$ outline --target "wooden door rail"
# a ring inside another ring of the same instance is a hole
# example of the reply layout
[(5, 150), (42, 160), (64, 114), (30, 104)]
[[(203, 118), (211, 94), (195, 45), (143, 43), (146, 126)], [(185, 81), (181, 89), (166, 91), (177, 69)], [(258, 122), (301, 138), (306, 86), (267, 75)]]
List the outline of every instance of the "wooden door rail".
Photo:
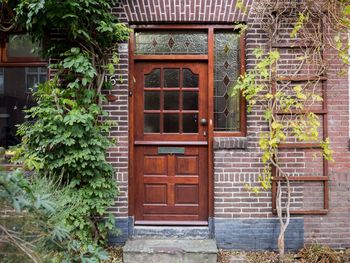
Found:
[[(288, 179), (290, 181), (328, 181), (329, 179), (329, 177), (327, 176), (289, 176)], [(275, 177), (271, 180), (276, 181), (283, 181), (287, 179), (284, 177)]]
[(161, 145), (182, 145), (199, 146), (204, 146), (208, 145), (208, 142), (206, 141), (136, 141), (135, 140), (134, 145), (141, 145), (139, 146), (146, 145), (156, 145), (154, 146)]
[(311, 42), (293, 41), (290, 42), (276, 43), (271, 44), (273, 48), (284, 48), (286, 49), (309, 48), (315, 47)]
[(280, 82), (289, 82), (287, 81), (293, 82), (297, 82), (314, 81), (326, 81), (327, 79), (327, 77), (323, 76), (311, 76), (307, 75), (303, 76), (294, 76), (282, 75), (275, 78)]
[[(295, 215), (326, 215), (328, 213), (328, 209), (311, 210), (306, 210), (300, 209), (302, 210), (292, 210), (291, 209), (290, 214)], [(275, 209), (273, 209), (273, 213), (276, 214), (277, 214), (277, 210)]]
[(321, 148), (321, 145), (318, 143), (281, 143), (279, 146), (279, 148), (286, 149), (294, 148), (299, 149), (303, 149), (312, 148), (317, 149)]
[(328, 110), (324, 109), (306, 109), (302, 110), (290, 110), (286, 111), (280, 110), (274, 112), (278, 115), (297, 115), (302, 114), (313, 113), (319, 115), (321, 115), (328, 114)]
[(168, 60), (208, 60), (208, 55), (187, 55), (176, 54), (172, 55), (136, 55), (132, 58), (135, 60), (161, 60), (159, 61)]

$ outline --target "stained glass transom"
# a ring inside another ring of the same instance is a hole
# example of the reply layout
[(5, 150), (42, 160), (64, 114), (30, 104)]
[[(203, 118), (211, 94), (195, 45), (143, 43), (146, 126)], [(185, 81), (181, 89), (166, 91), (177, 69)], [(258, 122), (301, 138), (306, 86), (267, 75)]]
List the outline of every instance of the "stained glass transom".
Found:
[(208, 37), (206, 32), (194, 31), (190, 32), (182, 31), (160, 31), (158, 32), (139, 32), (135, 33), (135, 54), (142, 55), (158, 54), (158, 55), (181, 54), (208, 54)]
[(240, 127), (240, 102), (239, 95), (233, 96), (229, 95), (239, 76), (240, 63), (239, 62), (239, 34), (232, 32), (215, 32), (215, 50), (214, 95), (214, 120), (215, 118), (214, 129), (217, 131), (239, 131)]

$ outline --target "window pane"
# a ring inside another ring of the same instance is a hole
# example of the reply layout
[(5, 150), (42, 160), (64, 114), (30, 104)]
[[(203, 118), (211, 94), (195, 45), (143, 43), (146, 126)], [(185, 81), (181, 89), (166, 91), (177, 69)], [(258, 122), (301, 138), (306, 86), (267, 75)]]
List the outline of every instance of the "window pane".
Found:
[(206, 32), (196, 31), (188, 32), (190, 31), (159, 31), (157, 32), (139, 32), (135, 33), (135, 53), (138, 54), (207, 54), (208, 38)]
[(144, 132), (147, 133), (159, 133), (160, 131), (160, 115), (158, 114), (151, 114), (145, 113), (144, 116)]
[(27, 34), (13, 34), (9, 36), (9, 40), (7, 52), (8, 57), (24, 57), (22, 58), (29, 57), (40, 57), (40, 44), (36, 43), (33, 43), (29, 35)]
[(183, 110), (198, 110), (198, 92), (183, 92)]
[(145, 87), (160, 87), (160, 69), (153, 69), (151, 73), (147, 74), (145, 74), (145, 79), (144, 77), (145, 84), (144, 82)]
[(179, 77), (180, 70), (178, 69), (164, 69), (164, 87), (179, 87), (179, 81), (180, 75)]
[(215, 57), (214, 80), (214, 114), (215, 116), (214, 129), (218, 131), (237, 131), (240, 127), (240, 106), (239, 95), (233, 96), (229, 95), (239, 76), (240, 61), (239, 54), (239, 34), (232, 32), (215, 32)]
[[(24, 114), (23, 110), (27, 109), (34, 105), (31, 94), (29, 91), (28, 87), (36, 86), (39, 76), (43, 78), (44, 76), (46, 81), (47, 76), (40, 72), (38, 67), (29, 68), (29, 67), (10, 67), (6, 68), (0, 68), (0, 147), (9, 148), (7, 147), (15, 145), (20, 142), (20, 138), (16, 134), (17, 130), (16, 125), (24, 122)], [(30, 68), (33, 72), (32, 73), (28, 72)]]
[(164, 109), (167, 110), (178, 110), (179, 108), (179, 92), (177, 91), (165, 91), (164, 94)]
[(144, 96), (144, 109), (147, 110), (159, 110), (160, 108), (160, 92), (156, 91), (145, 91)]
[(183, 117), (183, 132), (186, 133), (198, 133), (198, 115), (196, 114), (184, 114)]
[(179, 115), (177, 114), (164, 114), (164, 133), (178, 133), (179, 131)]
[(199, 78), (198, 74), (194, 74), (190, 69), (183, 69), (183, 87), (198, 87), (198, 82)]
[(0, 95), (3, 95), (4, 93), (4, 68), (0, 68)]
[(26, 92), (30, 92), (35, 91), (37, 90), (36, 85), (38, 82), (38, 76), (34, 75), (27, 75), (26, 84)]

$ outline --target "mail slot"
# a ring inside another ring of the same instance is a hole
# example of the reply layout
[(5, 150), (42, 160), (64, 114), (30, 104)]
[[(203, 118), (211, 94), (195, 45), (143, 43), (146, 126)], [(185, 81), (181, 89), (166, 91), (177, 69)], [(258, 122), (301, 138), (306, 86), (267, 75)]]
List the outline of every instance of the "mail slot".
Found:
[(180, 155), (184, 155), (185, 151), (185, 148), (183, 147), (158, 147), (158, 154), (163, 154)]

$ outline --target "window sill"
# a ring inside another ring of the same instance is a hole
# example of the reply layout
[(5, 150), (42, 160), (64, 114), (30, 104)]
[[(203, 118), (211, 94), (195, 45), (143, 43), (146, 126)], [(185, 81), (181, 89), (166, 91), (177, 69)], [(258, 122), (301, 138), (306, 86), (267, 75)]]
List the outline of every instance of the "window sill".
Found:
[(220, 150), (224, 149), (226, 150), (233, 149), (244, 149), (244, 151), (247, 147), (247, 138), (245, 137), (214, 137), (214, 141), (213, 146), (214, 150)]
[(2, 169), (6, 171), (9, 171), (17, 169), (23, 168), (23, 166), (19, 164), (12, 164), (4, 163), (6, 164), (1, 164)]

